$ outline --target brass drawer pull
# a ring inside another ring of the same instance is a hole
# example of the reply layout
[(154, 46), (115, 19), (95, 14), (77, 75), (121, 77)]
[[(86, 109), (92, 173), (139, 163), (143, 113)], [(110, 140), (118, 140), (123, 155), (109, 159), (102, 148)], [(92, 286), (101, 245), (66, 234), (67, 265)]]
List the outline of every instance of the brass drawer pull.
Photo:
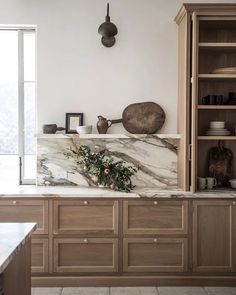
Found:
[(17, 201), (13, 201), (12, 204), (15, 205), (17, 204)]
[(156, 201), (152, 202), (155, 204), (153, 205), (158, 205), (158, 202)]
[(156, 238), (152, 241), (155, 243), (157, 243), (158, 240)]
[(84, 205), (88, 205), (88, 201), (84, 201), (83, 203)]
[(236, 204), (236, 202), (234, 201), (232, 203), (234, 207)]
[(82, 240), (85, 242), (83, 243), (88, 243), (88, 240), (86, 239)]

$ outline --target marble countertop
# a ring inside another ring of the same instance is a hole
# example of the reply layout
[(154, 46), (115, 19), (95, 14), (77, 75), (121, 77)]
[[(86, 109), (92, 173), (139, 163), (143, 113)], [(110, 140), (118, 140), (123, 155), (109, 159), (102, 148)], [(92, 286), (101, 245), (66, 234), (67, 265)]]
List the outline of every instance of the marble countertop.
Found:
[(109, 190), (102, 188), (91, 188), (56, 186), (45, 186), (25, 185), (20, 186), (7, 186), (5, 187), (1, 186), (0, 191), (0, 197), (66, 197), (78, 197), (105, 198), (236, 198), (236, 191), (231, 190), (205, 191), (194, 193), (184, 191), (180, 190), (158, 190), (154, 188), (138, 189), (134, 190), (130, 193), (120, 192)]
[(30, 236), (36, 228), (36, 223), (0, 223), (0, 274), (4, 272), (4, 271), (8, 265), (12, 260), (17, 253), (25, 243), (26, 241)]

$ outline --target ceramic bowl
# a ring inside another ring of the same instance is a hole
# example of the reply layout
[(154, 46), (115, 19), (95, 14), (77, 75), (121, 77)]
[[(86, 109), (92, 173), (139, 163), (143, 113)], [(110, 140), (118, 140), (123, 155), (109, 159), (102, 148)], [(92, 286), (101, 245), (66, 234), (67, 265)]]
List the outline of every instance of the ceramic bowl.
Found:
[(89, 126), (77, 126), (76, 129), (77, 133), (80, 134), (90, 134), (92, 131), (92, 125), (87, 125)]
[(232, 179), (230, 180), (229, 180), (231, 187), (236, 189), (236, 179)]

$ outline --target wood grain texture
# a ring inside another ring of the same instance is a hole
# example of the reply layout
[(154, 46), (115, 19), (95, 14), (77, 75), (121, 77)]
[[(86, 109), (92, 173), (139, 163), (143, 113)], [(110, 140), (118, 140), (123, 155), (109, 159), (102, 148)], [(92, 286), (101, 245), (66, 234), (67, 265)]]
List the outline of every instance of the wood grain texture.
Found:
[(48, 234), (48, 201), (35, 200), (31, 199), (27, 200), (20, 200), (16, 198), (9, 200), (0, 200), (0, 222), (37, 222), (37, 228), (35, 234)]
[(60, 200), (54, 202), (54, 234), (95, 234), (108, 234), (113, 235), (118, 233), (118, 201), (90, 200), (58, 201)]
[(232, 214), (232, 201), (194, 201), (193, 205), (193, 270), (196, 272), (232, 272), (232, 223), (233, 219)]
[(31, 281), (30, 266), (31, 264), (30, 259), (31, 239), (29, 238), (26, 242), (25, 244), (17, 254), (8, 266), (2, 275), (3, 281), (3, 285), (4, 295), (30, 295), (31, 293)]
[(34, 238), (33, 240), (32, 238), (31, 251), (31, 272), (34, 273), (48, 273), (49, 269), (49, 262), (48, 243), (48, 239), (44, 238)]
[(138, 200), (140, 201), (123, 201), (123, 218), (124, 222), (123, 229), (124, 234), (141, 234), (145, 235), (150, 234), (187, 234), (187, 217), (188, 203), (185, 201), (168, 201), (152, 200), (144, 201)]
[(62, 238), (60, 239), (54, 239), (54, 271), (59, 272), (67, 273), (90, 272), (96, 273), (97, 272), (118, 272), (118, 239), (106, 238), (82, 238), (84, 239), (76, 238)]
[(185, 190), (189, 190), (189, 170), (190, 152), (189, 154), (190, 136), (189, 128), (190, 120), (190, 114), (189, 110), (190, 106), (190, 47), (190, 39), (191, 21), (189, 15), (185, 14), (178, 28), (178, 112), (179, 116), (178, 125), (178, 132), (181, 136), (179, 145), (178, 158), (178, 181), (179, 187)]
[(124, 241), (123, 259), (124, 261), (124, 271), (131, 272), (182, 272), (186, 271), (187, 267), (187, 239), (181, 238), (125, 238)]

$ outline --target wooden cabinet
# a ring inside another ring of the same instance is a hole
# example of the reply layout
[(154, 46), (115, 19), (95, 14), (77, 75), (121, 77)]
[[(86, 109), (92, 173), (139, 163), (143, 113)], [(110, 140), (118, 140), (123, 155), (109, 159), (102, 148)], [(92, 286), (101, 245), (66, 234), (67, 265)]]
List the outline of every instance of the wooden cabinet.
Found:
[(128, 272), (183, 272), (187, 270), (187, 238), (125, 238), (123, 248), (123, 271)]
[(114, 272), (118, 271), (118, 239), (108, 238), (89, 238), (58, 238), (54, 239), (54, 271), (60, 273), (65, 273), (94, 272), (92, 273), (101, 272)]
[(107, 200), (70, 200), (54, 201), (54, 234), (79, 234), (83, 235), (87, 234), (92, 235), (106, 234), (113, 235), (118, 234), (118, 201)]
[(33, 238), (31, 242), (31, 272), (34, 273), (47, 273), (48, 271), (49, 260), (48, 253), (48, 239), (44, 238)]
[(207, 200), (202, 201), (193, 201), (193, 270), (196, 272), (231, 272), (236, 270), (235, 257), (236, 235), (236, 203), (231, 200)]
[[(179, 80), (178, 95), (179, 99), (178, 118), (178, 131), (181, 135), (179, 151), (179, 183), (181, 187), (186, 190), (196, 191), (198, 189), (197, 184), (197, 177), (212, 177), (218, 174), (211, 171), (208, 166), (209, 159), (209, 150), (212, 148), (217, 148), (219, 141), (234, 152), (236, 149), (236, 139), (234, 127), (235, 123), (236, 107), (232, 103), (228, 102), (230, 92), (235, 92), (235, 87), (236, 73), (219, 71), (219, 69), (231, 67), (235, 67), (236, 61), (236, 4), (215, 4), (184, 4), (175, 19), (179, 28)], [(229, 130), (231, 134), (226, 134), (218, 132), (207, 132), (210, 127), (210, 121), (225, 121), (225, 128)], [(227, 182), (222, 181), (218, 176), (218, 184), (227, 187)], [(208, 102), (204, 99), (210, 95), (213, 96), (212, 101)], [(236, 178), (236, 170), (235, 170), (230, 178)], [(223, 95), (223, 101), (219, 101)]]
[(37, 231), (33, 234), (48, 234), (48, 201), (40, 200), (33, 200), (32, 198), (28, 200), (20, 200), (16, 198), (9, 200), (0, 200), (0, 222), (37, 222)]
[(188, 225), (187, 215), (188, 209), (188, 202), (179, 200), (178, 201), (160, 200), (148, 200), (144, 201), (139, 200), (135, 201), (123, 201), (123, 213), (124, 223), (123, 228), (124, 234), (140, 234), (144, 235), (157, 234), (186, 234)]

